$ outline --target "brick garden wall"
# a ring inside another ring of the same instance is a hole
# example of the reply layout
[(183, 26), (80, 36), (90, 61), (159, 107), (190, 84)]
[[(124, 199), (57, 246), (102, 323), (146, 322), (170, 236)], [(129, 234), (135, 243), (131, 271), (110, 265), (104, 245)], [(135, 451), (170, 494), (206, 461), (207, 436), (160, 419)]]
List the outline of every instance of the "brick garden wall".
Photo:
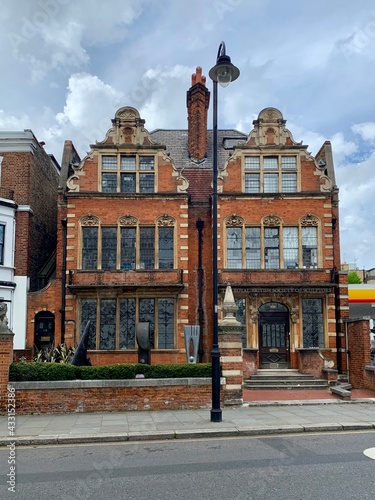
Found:
[(349, 381), (354, 389), (366, 389), (375, 390), (375, 373), (370, 365), (371, 361), (369, 325), (369, 319), (359, 319), (357, 320), (352, 320), (347, 322), (348, 349), (349, 351)]
[(176, 409), (209, 408), (211, 404), (211, 379), (189, 379), (166, 379), (112, 380), (45, 382), (14, 382), (9, 384), (16, 389), (16, 414), (45, 413), (103, 412), (114, 411), (159, 410)]

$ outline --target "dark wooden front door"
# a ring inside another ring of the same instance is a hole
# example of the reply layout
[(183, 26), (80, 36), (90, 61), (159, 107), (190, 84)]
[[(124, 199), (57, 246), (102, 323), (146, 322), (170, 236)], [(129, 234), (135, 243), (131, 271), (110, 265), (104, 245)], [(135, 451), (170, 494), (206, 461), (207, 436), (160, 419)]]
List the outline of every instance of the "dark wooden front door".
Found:
[(270, 310), (260, 311), (259, 318), (259, 339), (260, 361), (260, 368), (271, 368), (280, 369), (289, 367), (289, 312), (283, 311), (283, 308), (288, 309), (280, 303), (280, 307), (276, 307), (274, 311)]

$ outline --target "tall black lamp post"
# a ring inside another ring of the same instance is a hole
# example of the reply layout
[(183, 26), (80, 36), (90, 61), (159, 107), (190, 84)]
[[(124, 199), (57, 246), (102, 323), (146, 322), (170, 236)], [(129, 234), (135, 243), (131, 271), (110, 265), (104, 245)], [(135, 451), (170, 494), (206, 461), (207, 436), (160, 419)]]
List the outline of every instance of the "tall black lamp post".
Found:
[(213, 177), (212, 208), (212, 232), (213, 274), (212, 278), (213, 296), (213, 344), (211, 353), (212, 361), (212, 399), (211, 422), (222, 422), (222, 411), (220, 407), (220, 354), (218, 342), (218, 254), (217, 250), (218, 242), (217, 224), (218, 218), (218, 167), (217, 158), (218, 154), (217, 107), (217, 84), (219, 83), (222, 87), (226, 87), (232, 81), (236, 80), (240, 73), (239, 69), (231, 63), (230, 57), (226, 55), (225, 43), (221, 42), (217, 56), (216, 65), (209, 72), (209, 76), (213, 82)]

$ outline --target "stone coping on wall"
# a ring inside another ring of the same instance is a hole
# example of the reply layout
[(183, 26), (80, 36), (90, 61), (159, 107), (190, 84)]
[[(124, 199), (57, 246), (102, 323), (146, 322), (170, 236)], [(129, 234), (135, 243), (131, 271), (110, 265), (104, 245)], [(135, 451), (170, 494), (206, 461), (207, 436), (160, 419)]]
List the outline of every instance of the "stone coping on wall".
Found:
[[(181, 385), (188, 386), (198, 386), (211, 384), (211, 378), (167, 378), (163, 379), (128, 379), (98, 380), (77, 380), (55, 381), (41, 381), (19, 382), (10, 382), (9, 386), (17, 390), (31, 390), (35, 389), (39, 390), (62, 389), (78, 389), (118, 387), (149, 387), (172, 386), (177, 386)], [(226, 381), (225, 377), (222, 377), (220, 381), (221, 385), (225, 385)]]

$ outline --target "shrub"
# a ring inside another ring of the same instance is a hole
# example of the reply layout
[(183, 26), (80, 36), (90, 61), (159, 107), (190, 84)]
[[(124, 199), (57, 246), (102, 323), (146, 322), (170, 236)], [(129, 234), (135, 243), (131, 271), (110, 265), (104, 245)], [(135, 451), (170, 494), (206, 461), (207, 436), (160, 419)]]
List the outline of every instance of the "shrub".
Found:
[(166, 365), (120, 364), (97, 366), (74, 366), (69, 364), (57, 363), (35, 362), (27, 363), (19, 362), (11, 363), (9, 378), (10, 381), (41, 381), (72, 380), (76, 379), (91, 380), (134, 379), (137, 374), (144, 374), (146, 379), (154, 378), (211, 377), (211, 364), (174, 364)]
[(72, 380), (76, 379), (76, 367), (72, 365), (56, 363), (34, 362), (29, 363), (17, 362), (10, 365), (9, 381), (47, 381), (68, 380)]

